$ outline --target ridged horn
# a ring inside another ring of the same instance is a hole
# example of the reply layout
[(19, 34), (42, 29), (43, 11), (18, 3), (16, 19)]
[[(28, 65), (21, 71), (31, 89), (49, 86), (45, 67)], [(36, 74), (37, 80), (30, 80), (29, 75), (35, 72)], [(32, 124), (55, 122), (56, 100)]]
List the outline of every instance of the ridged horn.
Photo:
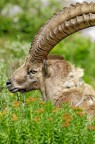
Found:
[(31, 60), (32, 62), (37, 61), (42, 61), (47, 58), (48, 53), (52, 50), (53, 47), (63, 39), (72, 34), (76, 32), (85, 28), (92, 27), (90, 26), (95, 26), (95, 3), (91, 2), (91, 3), (84, 2), (82, 3), (76, 3), (75, 5), (71, 5), (67, 8), (64, 9), (60, 11), (56, 14), (43, 26), (35, 37), (33, 43), (32, 42), (32, 47), (29, 52), (29, 53), (31, 56)]

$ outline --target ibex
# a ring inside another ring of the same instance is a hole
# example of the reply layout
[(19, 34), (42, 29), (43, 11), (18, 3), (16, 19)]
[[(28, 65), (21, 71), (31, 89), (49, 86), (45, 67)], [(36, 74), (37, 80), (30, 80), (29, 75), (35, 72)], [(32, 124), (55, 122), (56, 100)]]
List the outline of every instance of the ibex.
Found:
[(28, 55), (23, 65), (15, 71), (11, 77), (7, 80), (6, 84), (9, 91), (13, 93), (18, 92), (25, 92), (35, 90), (39, 90), (41, 91), (43, 100), (50, 100), (54, 102), (58, 106), (67, 101), (69, 102), (71, 106), (79, 107), (84, 110), (84, 112), (88, 113), (88, 117), (93, 117), (95, 114), (95, 92), (93, 88), (82, 80), (82, 78), (84, 74), (83, 70), (79, 68), (75, 68), (74, 65), (73, 65), (68, 62), (63, 58), (59, 56), (48, 56), (49, 53), (55, 45), (68, 36), (78, 31), (88, 27), (95, 26), (95, 3), (91, 2), (91, 3), (84, 2), (82, 3), (76, 3), (74, 6), (73, 4), (68, 7), (65, 7), (64, 9), (53, 15), (53, 17), (43, 26), (35, 37), (31, 47)]

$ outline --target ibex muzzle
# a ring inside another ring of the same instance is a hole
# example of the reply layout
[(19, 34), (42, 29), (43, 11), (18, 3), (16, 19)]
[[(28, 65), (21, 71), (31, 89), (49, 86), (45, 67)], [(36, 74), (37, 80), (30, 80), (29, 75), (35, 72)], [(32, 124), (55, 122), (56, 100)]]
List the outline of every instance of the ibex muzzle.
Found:
[[(84, 83), (82, 79), (83, 73), (84, 72), (80, 69), (75, 68), (75, 67), (66, 61), (62, 58), (57, 56), (48, 58), (49, 53), (55, 45), (63, 39), (72, 34), (78, 31), (88, 27), (95, 26), (95, 3), (91, 2), (91, 3), (84, 2), (82, 3), (78, 3), (74, 5), (71, 5), (67, 8), (65, 8), (56, 14), (42, 27), (37, 35), (36, 35), (32, 44), (32, 48), (30, 49), (29, 54), (25, 62), (10, 78), (6, 83), (7, 87), (8, 88), (10, 92), (25, 92), (30, 91), (35, 89), (39, 89), (42, 93), (43, 99), (47, 100), (48, 99), (52, 100), (55, 104), (59, 104), (63, 102), (66, 97), (69, 102), (71, 102), (71, 105), (77, 106), (81, 106), (86, 112), (89, 112), (89, 109), (94, 105), (95, 97), (95, 92), (92, 87)], [(90, 110), (90, 114), (95, 113), (95, 112), (91, 111)]]

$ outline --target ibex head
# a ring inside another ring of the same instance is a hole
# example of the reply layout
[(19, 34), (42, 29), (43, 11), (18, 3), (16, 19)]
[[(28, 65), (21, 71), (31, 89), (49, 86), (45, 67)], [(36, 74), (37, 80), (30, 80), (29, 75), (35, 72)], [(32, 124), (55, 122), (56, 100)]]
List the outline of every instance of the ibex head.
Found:
[[(24, 92), (36, 89), (41, 89), (42, 91), (46, 91), (50, 88), (45, 89), (45, 87), (46, 81), (49, 85), (49, 80), (51, 84), (52, 83), (58, 83), (60, 88), (60, 82), (63, 78), (64, 80), (62, 81), (66, 81), (66, 78), (69, 74), (72, 69), (72, 67), (68, 62), (64, 62), (64, 60), (60, 59), (60, 60), (56, 58), (55, 60), (51, 58), (51, 59), (48, 58), (48, 54), (55, 45), (63, 39), (71, 34), (83, 29), (91, 26), (95, 26), (95, 3), (87, 3), (85, 2), (81, 4), (77, 3), (76, 5), (71, 5), (67, 8), (65, 8), (61, 11), (60, 11), (56, 14), (42, 27), (37, 35), (36, 35), (32, 44), (32, 48), (30, 49), (28, 57), (26, 59), (24, 64), (18, 69), (14, 73), (6, 83), (7, 87), (8, 88), (10, 92), (15, 92), (19, 91), (20, 92)], [(51, 82), (49, 77), (53, 77), (52, 81)], [(54, 72), (55, 76), (52, 76)], [(62, 63), (62, 66), (59, 64)], [(58, 85), (54, 86), (58, 87)], [(59, 87), (58, 91), (60, 91)], [(54, 79), (57, 78), (57, 80)], [(63, 74), (66, 73), (68, 74)], [(55, 89), (56, 92), (56, 88)]]
[[(51, 78), (56, 77), (58, 75), (62, 76), (61, 77), (61, 78), (65, 76), (66, 77), (70, 71), (71, 69), (71, 65), (62, 58), (64, 57), (54, 56), (55, 57), (51, 56), (47, 57), (47, 60), (43, 60), (43, 62), (39, 61), (41, 62), (37, 62), (35, 63), (31, 62), (31, 56), (28, 56), (25, 61), (25, 62), (21, 67), (16, 70), (10, 78), (11, 79), (8, 79), (6, 83), (7, 85), (7, 89), (8, 87), (9, 91), (13, 93), (18, 92), (25, 92), (33, 90), (41, 90), (42, 92), (43, 93), (45, 85), (45, 81), (50, 79)], [(62, 69), (61, 71), (58, 69)]]
[(8, 88), (10, 92), (14, 92), (13, 93), (18, 91), (21, 92), (26, 92), (31, 90), (40, 89), (41, 81), (42, 81), (41, 78), (46, 76), (47, 78), (48, 74), (47, 69), (47, 65), (45, 61), (42, 62), (44, 63), (38, 62), (40, 63), (32, 63), (30, 57), (31, 56), (28, 56), (25, 61), (25, 62), (21, 67), (16, 70), (10, 78), (11, 79), (8, 79), (6, 83)]

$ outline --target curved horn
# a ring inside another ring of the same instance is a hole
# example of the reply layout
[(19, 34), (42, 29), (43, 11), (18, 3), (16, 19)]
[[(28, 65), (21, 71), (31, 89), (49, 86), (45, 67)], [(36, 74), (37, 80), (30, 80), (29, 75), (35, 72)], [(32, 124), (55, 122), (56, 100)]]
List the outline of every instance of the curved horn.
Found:
[(60, 11), (56, 14), (43, 26), (35, 37), (33, 42), (32, 44), (32, 48), (30, 49), (31, 61), (42, 61), (47, 58), (48, 53), (50, 52), (53, 47), (63, 39), (72, 34), (73, 33), (74, 33), (85, 28), (92, 27), (90, 26), (95, 26), (95, 3), (91, 2), (92, 3), (83, 2), (85, 3), (76, 3), (76, 5), (71, 5), (67, 8), (64, 8), (64, 9)]

